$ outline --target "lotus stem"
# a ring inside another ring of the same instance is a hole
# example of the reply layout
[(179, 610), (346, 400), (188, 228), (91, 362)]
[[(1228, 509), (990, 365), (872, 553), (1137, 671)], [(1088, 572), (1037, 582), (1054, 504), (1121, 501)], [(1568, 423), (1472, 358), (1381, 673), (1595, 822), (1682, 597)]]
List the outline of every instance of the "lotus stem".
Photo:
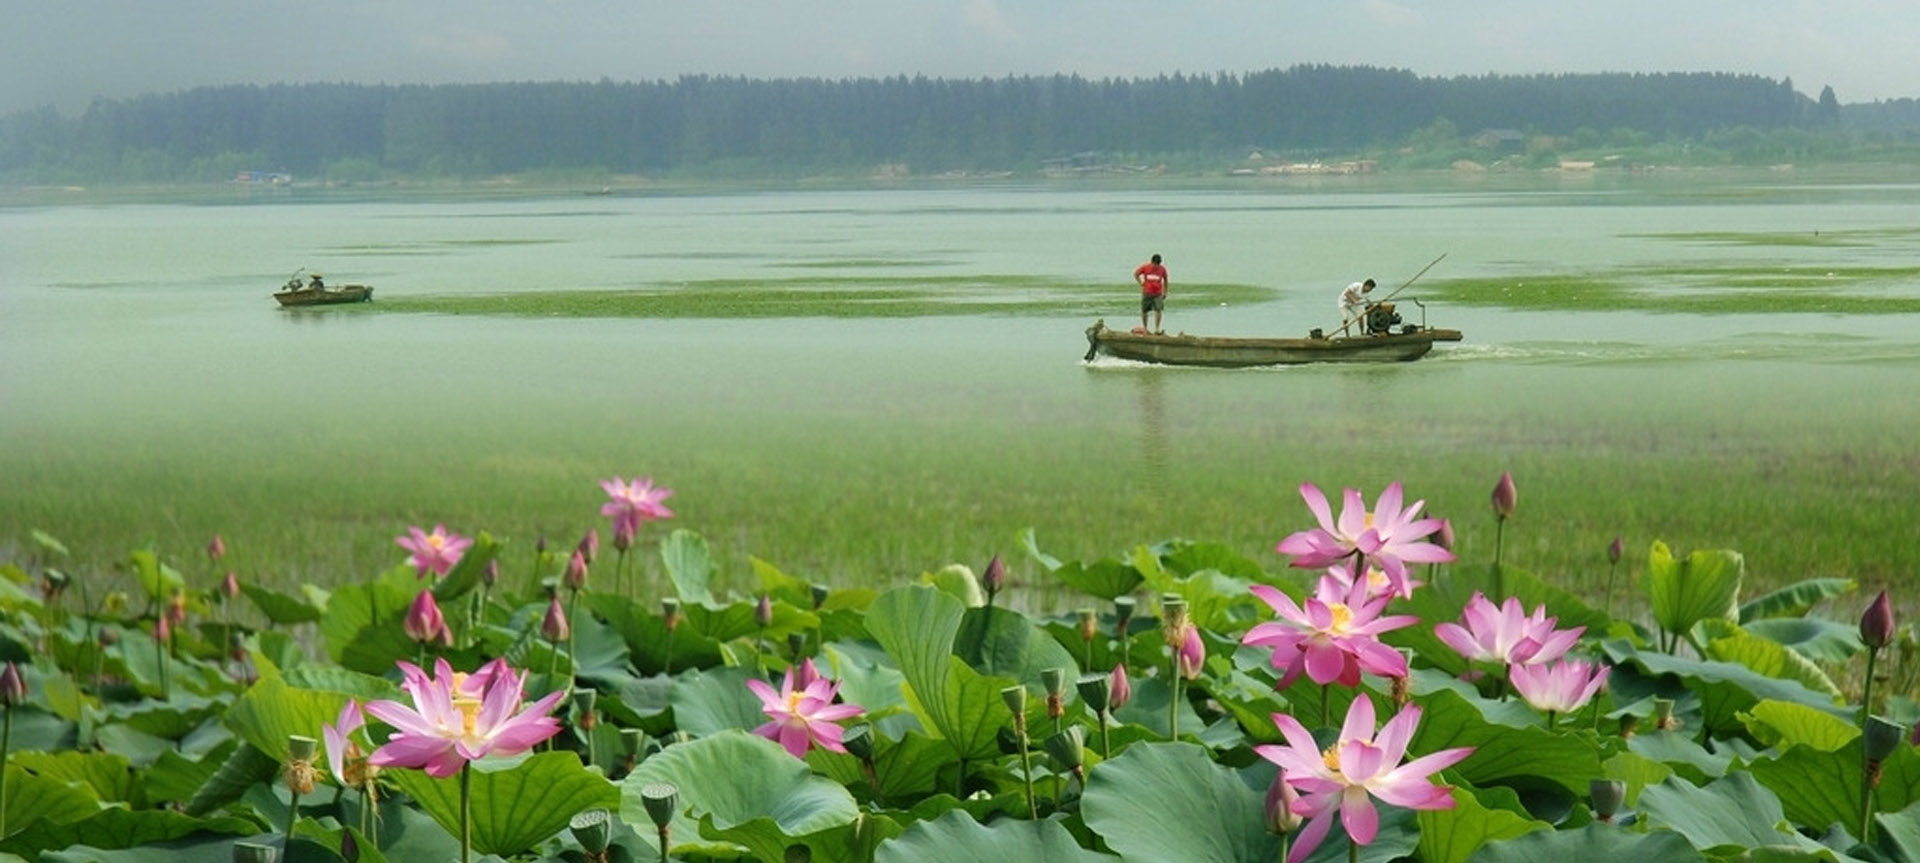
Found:
[(1870, 744), (1867, 737), (1873, 718), (1872, 710), (1874, 677), (1879, 647), (1869, 645), (1860, 721), (1862, 750), (1861, 794), (1859, 841), (1869, 844), (1872, 813), (1872, 791), (1877, 779), (1878, 766), (1872, 757)]
[(10, 743), (13, 707), (10, 700), (4, 708), (4, 725), (0, 732), (0, 837), (8, 836), (6, 815), (8, 807), (7, 785), (5, 768), (10, 750)]
[[(471, 863), (471, 796), (470, 792), (471, 774), (471, 761), (462, 764), (460, 776), (460, 819), (461, 827), (462, 863)], [(662, 860), (666, 860), (663, 851)]]

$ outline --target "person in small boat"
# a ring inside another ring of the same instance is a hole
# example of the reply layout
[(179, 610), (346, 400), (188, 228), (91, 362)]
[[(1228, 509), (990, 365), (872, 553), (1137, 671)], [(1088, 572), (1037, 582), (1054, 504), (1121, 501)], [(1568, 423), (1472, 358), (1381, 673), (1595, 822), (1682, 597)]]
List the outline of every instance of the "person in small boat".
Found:
[(316, 291), (324, 290), (324, 286), (322, 276), (316, 273), (310, 276), (308, 285), (308, 289)]
[(1375, 281), (1369, 278), (1362, 281), (1350, 283), (1340, 294), (1339, 302), (1343, 319), (1343, 332), (1357, 324), (1356, 334), (1364, 335), (1366, 331), (1365, 317), (1370, 293), (1375, 288)]
[(1141, 265), (1134, 270), (1134, 277), (1141, 290), (1141, 330), (1147, 330), (1148, 317), (1151, 312), (1153, 322), (1152, 333), (1163, 334), (1161, 323), (1168, 283), (1168, 275), (1160, 254), (1154, 253), (1148, 262)]

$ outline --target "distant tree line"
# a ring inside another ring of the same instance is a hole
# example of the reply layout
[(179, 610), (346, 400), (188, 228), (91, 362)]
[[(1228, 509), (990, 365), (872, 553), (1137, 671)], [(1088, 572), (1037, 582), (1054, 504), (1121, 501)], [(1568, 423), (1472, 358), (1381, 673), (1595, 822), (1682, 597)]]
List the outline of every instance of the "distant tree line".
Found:
[[(655, 82), (510, 83), (442, 86), (326, 84), (212, 87), (94, 103), (76, 118), (46, 108), (0, 118), (0, 178), (12, 182), (222, 179), (244, 169), (351, 180), (404, 175), (474, 176), (498, 173), (584, 170), (666, 176), (830, 172), (898, 165), (913, 173), (1028, 170), (1090, 151), (1141, 161), (1216, 159), (1252, 148), (1302, 156), (1354, 153), (1404, 143), (1440, 126), (1464, 138), (1484, 129), (1524, 130), (1529, 136), (1595, 134), (1644, 140), (1700, 140), (1736, 128), (1758, 134), (1840, 128), (1844, 111), (1829, 87), (1815, 100), (1796, 92), (1790, 79), (1710, 73), (1423, 77), (1398, 69), (1304, 65), (1252, 73), (1095, 80), (1071, 75), (993, 79), (758, 79), (698, 76)], [(1912, 134), (1920, 114), (1907, 100), (1857, 108), (1871, 129)]]

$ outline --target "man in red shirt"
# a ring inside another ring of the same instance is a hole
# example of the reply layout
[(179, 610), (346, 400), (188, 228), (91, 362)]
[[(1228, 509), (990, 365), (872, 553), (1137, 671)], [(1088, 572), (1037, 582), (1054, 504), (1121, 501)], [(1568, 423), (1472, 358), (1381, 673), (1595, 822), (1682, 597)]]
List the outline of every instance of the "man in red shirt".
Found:
[(1141, 303), (1142, 325), (1144, 331), (1147, 327), (1148, 313), (1152, 312), (1153, 324), (1152, 333), (1164, 334), (1161, 328), (1161, 320), (1168, 283), (1168, 274), (1158, 253), (1152, 255), (1150, 261), (1139, 266), (1134, 272), (1134, 276), (1142, 291)]

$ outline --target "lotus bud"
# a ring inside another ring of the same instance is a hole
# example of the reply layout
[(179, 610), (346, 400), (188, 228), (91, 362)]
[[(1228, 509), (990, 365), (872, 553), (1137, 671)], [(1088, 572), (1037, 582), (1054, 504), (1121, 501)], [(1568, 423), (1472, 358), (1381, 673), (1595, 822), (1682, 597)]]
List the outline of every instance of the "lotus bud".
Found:
[(236, 863), (276, 863), (278, 856), (278, 849), (275, 845), (260, 843), (238, 842), (232, 846), (232, 860)]
[(1304, 819), (1300, 816), (1292, 812), (1291, 806), (1298, 798), (1297, 790), (1285, 781), (1284, 772), (1277, 772), (1265, 798), (1264, 811), (1266, 826), (1269, 832), (1279, 835), (1290, 834), (1299, 828)]
[(1132, 618), (1136, 609), (1137, 601), (1133, 596), (1120, 596), (1113, 599), (1114, 609), (1116, 638), (1125, 639)]
[(1631, 739), (1636, 735), (1640, 719), (1637, 715), (1631, 714), (1626, 714), (1620, 717), (1620, 729), (1619, 734), (1622, 739)]
[(981, 578), (982, 587), (986, 590), (990, 603), (994, 596), (1004, 588), (1007, 577), (1006, 568), (1000, 556), (996, 554), (990, 560)]
[(170, 596), (163, 614), (176, 626), (184, 624), (187, 617), (188, 600), (184, 590), (177, 590)]
[(1098, 625), (1097, 612), (1089, 607), (1077, 610), (1077, 628), (1080, 638), (1087, 643), (1092, 641), (1098, 636)]
[(220, 586), (220, 593), (228, 600), (236, 599), (241, 590), (236, 574), (232, 571), (228, 571)]
[(100, 647), (105, 648), (109, 648), (118, 644), (120, 637), (119, 630), (109, 627), (102, 627), (96, 636), (96, 640)]
[(676, 629), (681, 619), (681, 604), (677, 598), (666, 597), (661, 600), (664, 627), (670, 632)]
[(754, 619), (757, 626), (764, 629), (773, 623), (774, 615), (770, 594), (762, 593), (757, 601), (754, 610)]
[(1047, 695), (1046, 708), (1048, 717), (1057, 720), (1064, 716), (1064, 707), (1065, 668), (1048, 668), (1041, 671), (1041, 680)]
[(597, 529), (589, 529), (576, 546), (576, 551), (583, 559), (584, 563), (591, 564), (597, 557), (600, 545)]
[(603, 808), (593, 808), (578, 813), (569, 820), (569, 832), (589, 856), (597, 858), (606, 852), (611, 843), (613, 828), (613, 819), (610, 812)]
[(548, 546), (547, 539), (543, 533), (536, 538), (535, 549), (537, 555), (543, 555), (546, 551)]
[(557, 644), (570, 640), (570, 623), (557, 595), (551, 597), (543, 619), (541, 633), (550, 643)]
[(1908, 740), (1909, 745), (1920, 747), (1920, 723), (1916, 723), (1911, 730)]
[(639, 524), (637, 520), (627, 519), (621, 519), (615, 524), (612, 543), (616, 550), (623, 553), (631, 549), (635, 542)]
[(484, 587), (490, 588), (497, 584), (500, 574), (498, 558), (490, 559), (482, 572), (481, 580)]
[(1491, 503), (1493, 511), (1497, 519), (1503, 521), (1511, 516), (1514, 512), (1517, 500), (1517, 492), (1510, 472), (1503, 472), (1492, 492)]
[(787, 637), (788, 654), (798, 659), (806, 647), (807, 641), (807, 635), (802, 632), (789, 632)]
[(1606, 552), (1610, 564), (1617, 564), (1623, 556), (1623, 538), (1617, 535), (1607, 547)]
[(1895, 630), (1895, 621), (1888, 593), (1883, 589), (1869, 606), (1861, 618), (1859, 630), (1862, 642), (1870, 649), (1877, 650), (1891, 643)]
[(570, 556), (563, 575), (563, 583), (568, 589), (576, 592), (585, 589), (588, 577), (588, 556), (579, 550), (575, 550)]
[(9, 661), (0, 672), (0, 703), (9, 709), (24, 702), (27, 694), (25, 682), (15, 662)]
[(666, 782), (655, 782), (644, 785), (641, 789), (642, 803), (649, 817), (658, 828), (665, 829), (678, 812), (678, 787), (672, 783)]
[(57, 603), (64, 594), (70, 582), (70, 578), (62, 571), (55, 569), (46, 569), (43, 574), (41, 582), (41, 589), (44, 603), (49, 604)]
[(1455, 548), (1456, 537), (1450, 519), (1442, 519), (1439, 527), (1433, 537), (1434, 543), (1445, 550), (1451, 551)]
[(1901, 725), (1878, 716), (1873, 716), (1868, 719), (1864, 733), (1865, 754), (1868, 761), (1876, 763), (1886, 760), (1894, 751), (1906, 735), (1907, 729)]
[(796, 692), (800, 691), (820, 677), (816, 666), (811, 657), (802, 659), (791, 671), (793, 679), (792, 690)]
[(172, 626), (168, 615), (163, 613), (155, 622), (154, 639), (164, 645), (171, 645)]
[(347, 863), (358, 863), (360, 856), (360, 851), (354, 831), (343, 829), (341, 836), (340, 856)]
[(1177, 670), (1184, 679), (1191, 681), (1199, 678), (1206, 656), (1205, 647), (1197, 628), (1190, 624), (1184, 627), (1185, 633), (1177, 653)]
[(1589, 795), (1591, 808), (1598, 820), (1610, 823), (1625, 802), (1626, 786), (1625, 782), (1617, 779), (1594, 779), (1589, 782)]
[(784, 852), (784, 863), (812, 863), (812, 853), (809, 846), (797, 843), (787, 846)]
[(847, 752), (863, 762), (871, 762), (873, 755), (873, 730), (871, 724), (863, 723), (846, 729), (842, 739), (842, 745), (846, 748)]
[(1106, 714), (1110, 705), (1111, 681), (1110, 676), (1095, 672), (1082, 675), (1076, 682), (1076, 689), (1083, 702), (1097, 715)]
[(810, 585), (809, 590), (812, 607), (816, 611), (822, 608), (830, 593), (830, 589), (827, 585), (819, 583), (814, 583)]
[(1084, 762), (1084, 730), (1081, 725), (1069, 725), (1046, 739), (1043, 745), (1048, 754), (1068, 770), (1078, 773)]
[(1109, 706), (1112, 711), (1119, 711), (1130, 703), (1132, 694), (1130, 682), (1124, 665), (1116, 665), (1110, 675), (1110, 687)]
[(404, 620), (404, 630), (409, 637), (417, 643), (424, 644), (438, 639), (450, 646), (453, 641), (443, 615), (430, 590), (422, 590), (410, 606)]
[(207, 554), (211, 560), (217, 561), (223, 558), (226, 554), (226, 547), (221, 536), (216, 533), (213, 536), (207, 547)]

